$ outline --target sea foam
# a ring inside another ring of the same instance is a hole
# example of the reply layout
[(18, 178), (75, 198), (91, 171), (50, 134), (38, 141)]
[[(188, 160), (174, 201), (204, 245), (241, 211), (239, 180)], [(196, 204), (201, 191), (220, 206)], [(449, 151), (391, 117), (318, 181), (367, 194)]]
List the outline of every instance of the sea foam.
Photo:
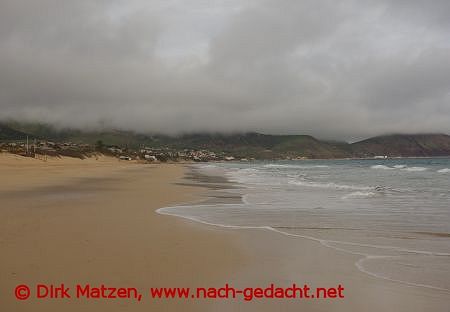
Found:
[(413, 172), (419, 172), (427, 170), (429, 168), (423, 167), (408, 167), (401, 170), (403, 170)]
[(374, 192), (367, 192), (357, 191), (348, 194), (342, 197), (342, 199), (360, 198), (364, 198), (376, 196), (376, 193)]
[(339, 184), (332, 182), (324, 183), (314, 182), (295, 180), (291, 181), (289, 181), (289, 185), (290, 184), (302, 186), (320, 188), (329, 188), (333, 189), (350, 190), (372, 190), (373, 188), (374, 187), (365, 186), (351, 185)]
[(323, 168), (327, 168), (330, 166), (326, 165), (296, 165), (278, 164), (268, 164), (263, 166), (265, 168), (271, 168), (290, 169), (306, 169)]
[(395, 168), (383, 165), (374, 165), (370, 167), (373, 169), (378, 169), (391, 170), (395, 169)]

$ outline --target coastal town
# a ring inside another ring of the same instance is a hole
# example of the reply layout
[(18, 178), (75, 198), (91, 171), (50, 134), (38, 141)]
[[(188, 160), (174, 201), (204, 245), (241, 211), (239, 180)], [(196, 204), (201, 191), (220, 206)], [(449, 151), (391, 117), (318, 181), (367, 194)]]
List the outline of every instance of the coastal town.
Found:
[[(114, 145), (104, 145), (101, 141), (97, 141), (95, 145), (91, 144), (68, 142), (58, 142), (43, 140), (23, 140), (25, 141), (0, 142), (0, 152), (6, 152), (27, 157), (31, 157), (44, 160), (48, 157), (73, 157), (82, 159), (102, 154), (115, 157), (119, 160), (126, 161), (136, 160), (146, 162), (173, 162), (188, 161), (197, 162), (220, 161), (231, 161), (236, 160), (236, 157), (222, 153), (218, 153), (204, 149), (200, 150), (192, 149), (177, 149), (166, 147), (152, 147), (142, 146), (138, 149), (131, 148)], [(248, 159), (237, 159), (244, 161)]]

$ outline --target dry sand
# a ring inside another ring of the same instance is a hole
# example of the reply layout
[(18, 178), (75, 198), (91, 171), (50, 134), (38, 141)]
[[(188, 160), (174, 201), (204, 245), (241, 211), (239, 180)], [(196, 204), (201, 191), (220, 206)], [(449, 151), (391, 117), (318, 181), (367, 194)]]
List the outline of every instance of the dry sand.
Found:
[(150, 287), (168, 287), (211, 286), (220, 285), (230, 271), (242, 262), (243, 256), (232, 245), (230, 238), (234, 233), (223, 233), (220, 229), (206, 230), (174, 218), (159, 215), (154, 212), (156, 208), (171, 204), (195, 199), (201, 189), (172, 184), (181, 178), (185, 169), (182, 165), (146, 165), (121, 162), (111, 158), (81, 160), (68, 158), (60, 159), (51, 159), (46, 162), (5, 154), (0, 154), (0, 311), (195, 311), (208, 310), (209, 302), (166, 300), (152, 301), (145, 298), (140, 302), (125, 300), (37, 300), (17, 301), (14, 296), (14, 287), (19, 284), (33, 285), (41, 283), (74, 285), (78, 283), (97, 285), (104, 284), (117, 287), (136, 287), (144, 291)]
[[(354, 264), (358, 257), (338, 252), (311, 241), (291, 238), (264, 230), (233, 230), (204, 225), (155, 213), (156, 208), (177, 203), (198, 200), (206, 190), (186, 184), (173, 184), (180, 181), (187, 169), (182, 165), (144, 165), (107, 158), (82, 160), (72, 159), (52, 159), (46, 162), (9, 155), (0, 154), (0, 311), (256, 311), (449, 311), (450, 294), (377, 279), (358, 271)], [(334, 287), (341, 283), (345, 288), (345, 298), (341, 300), (261, 300), (252, 302), (215, 300), (150, 300), (147, 295), (141, 302), (125, 300), (37, 300), (19, 301), (14, 298), (14, 287), (19, 284), (52, 283), (106, 285), (120, 287), (136, 287), (144, 292), (150, 287), (221, 287), (227, 282), (237, 287), (267, 287), (271, 282), (285, 287), (293, 283), (322, 287)]]

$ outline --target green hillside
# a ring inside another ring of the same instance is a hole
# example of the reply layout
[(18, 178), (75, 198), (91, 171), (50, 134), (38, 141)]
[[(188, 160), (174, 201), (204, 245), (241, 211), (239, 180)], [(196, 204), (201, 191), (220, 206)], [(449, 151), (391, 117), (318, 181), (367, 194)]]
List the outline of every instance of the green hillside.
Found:
[(0, 141), (4, 141), (25, 140), (27, 137), (32, 138), (33, 136), (18, 130), (14, 129), (2, 124), (0, 124)]
[(375, 137), (350, 144), (346, 142), (333, 142), (320, 140), (308, 135), (271, 135), (255, 133), (237, 133), (231, 134), (211, 133), (187, 134), (174, 137), (168, 136), (137, 133), (130, 131), (113, 130), (103, 131), (84, 131), (72, 129), (60, 129), (44, 124), (11, 122), (0, 124), (0, 140), (23, 140), (27, 136), (50, 140), (59, 141), (94, 144), (100, 140), (106, 145), (114, 145), (136, 149), (142, 146), (153, 147), (166, 147), (179, 150), (186, 149), (201, 149), (232, 154), (237, 157), (246, 158), (268, 159), (305, 157), (310, 158), (336, 158), (359, 157), (371, 157), (379, 155), (386, 155), (390, 157), (437, 156), (450, 156), (450, 136), (442, 134), (388, 135)]

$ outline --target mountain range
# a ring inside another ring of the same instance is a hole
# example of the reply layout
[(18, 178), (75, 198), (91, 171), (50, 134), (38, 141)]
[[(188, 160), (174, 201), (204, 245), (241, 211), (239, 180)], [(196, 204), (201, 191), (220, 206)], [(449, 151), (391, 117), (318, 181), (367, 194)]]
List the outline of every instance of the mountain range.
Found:
[(23, 140), (27, 137), (47, 140), (94, 144), (99, 141), (106, 145), (114, 145), (136, 149), (142, 146), (153, 147), (165, 147), (177, 149), (204, 149), (217, 152), (224, 152), (242, 158), (270, 159), (279, 158), (296, 158), (300, 157), (313, 158), (334, 158), (388, 156), (393, 157), (417, 157), (450, 156), (450, 136), (445, 134), (393, 134), (374, 137), (353, 143), (320, 140), (308, 135), (275, 135), (255, 133), (237, 133), (231, 134), (209, 133), (189, 134), (177, 136), (156, 135), (117, 130), (93, 131), (85, 131), (69, 129), (58, 129), (50, 125), (34, 123), (22, 123), (14, 121), (0, 123), (0, 141)]

